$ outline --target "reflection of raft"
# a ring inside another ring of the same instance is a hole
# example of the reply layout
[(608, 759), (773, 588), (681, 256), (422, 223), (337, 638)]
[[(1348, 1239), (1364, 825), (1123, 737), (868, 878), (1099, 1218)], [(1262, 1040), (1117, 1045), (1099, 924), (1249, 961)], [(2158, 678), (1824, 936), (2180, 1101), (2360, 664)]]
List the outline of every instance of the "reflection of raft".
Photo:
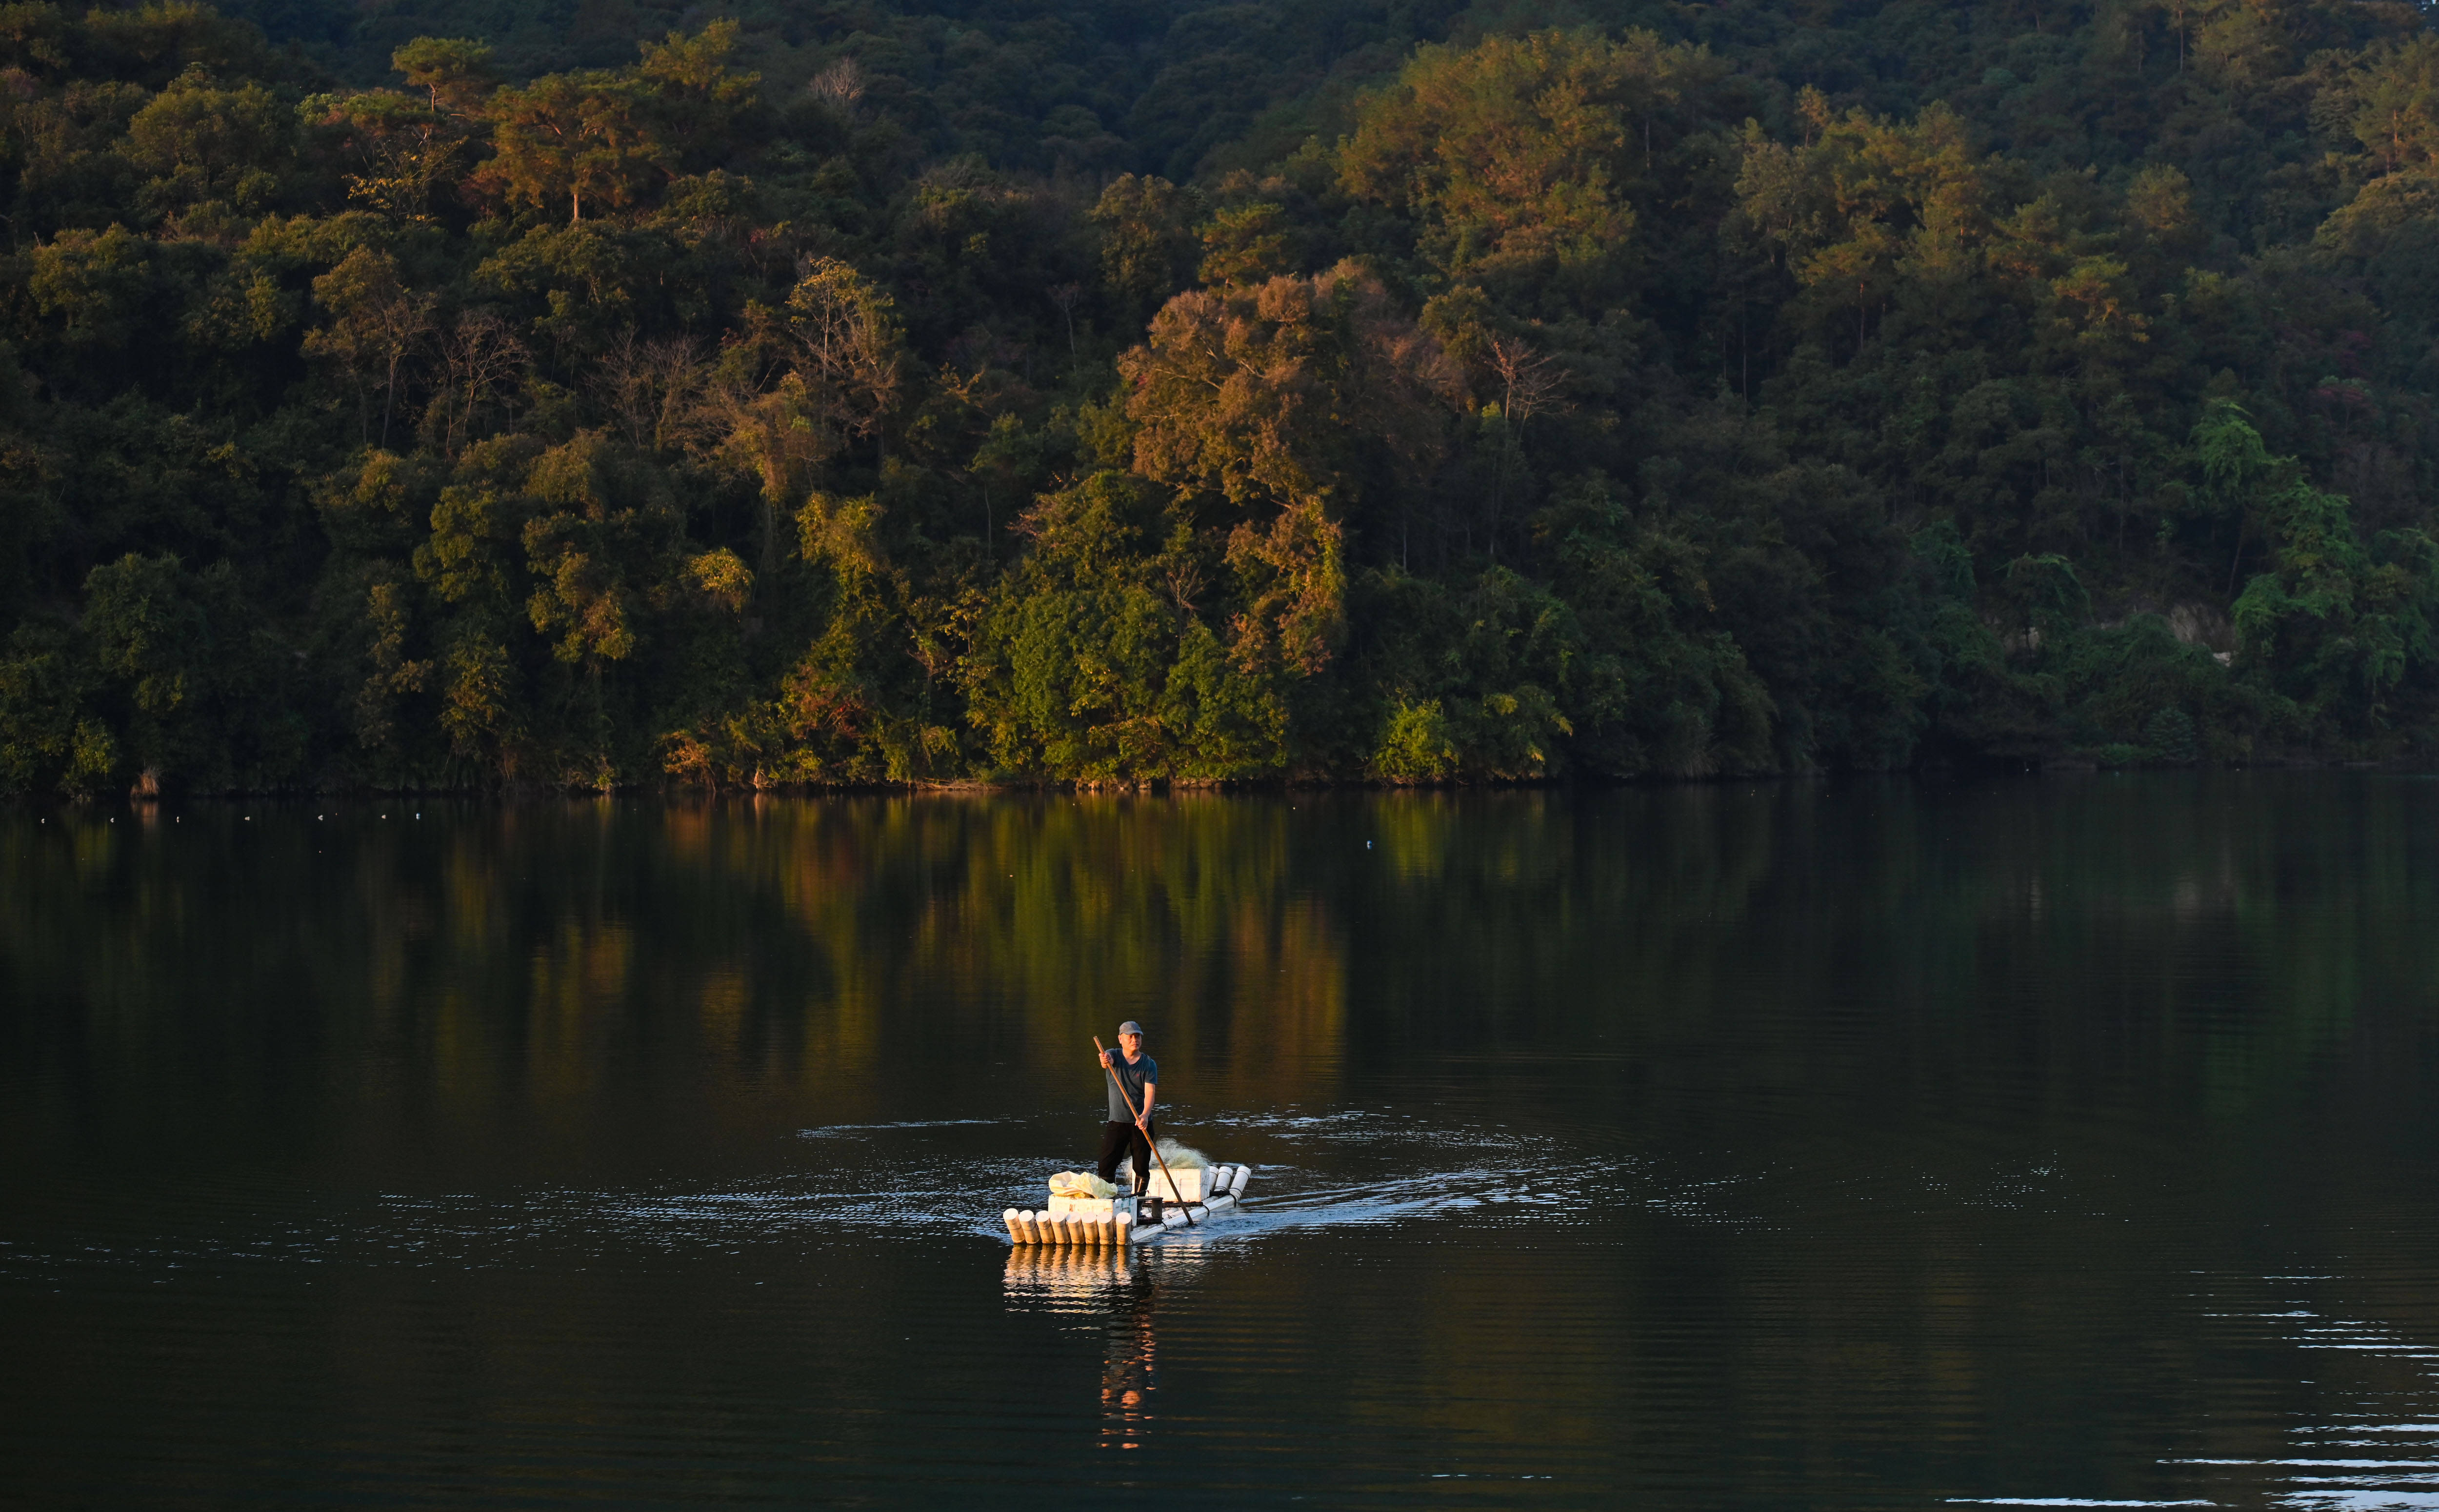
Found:
[(1146, 1194), (1122, 1193), (1111, 1198), (1054, 1195), (1041, 1210), (1008, 1208), (1002, 1215), (1014, 1244), (1122, 1251), (1128, 1245), (1156, 1238), (1165, 1233), (1221, 1218), (1235, 1211), (1252, 1172), (1250, 1166), (1222, 1165), (1215, 1167), (1180, 1168), (1172, 1173), (1155, 1172)]
[(1127, 1279), (1133, 1269), (1130, 1253), (1113, 1246), (1100, 1248), (1050, 1248), (1038, 1245), (1013, 1246), (1007, 1253), (1005, 1281), (1010, 1293), (1051, 1305), (1055, 1308), (1071, 1307), (1096, 1311), (1112, 1284)]

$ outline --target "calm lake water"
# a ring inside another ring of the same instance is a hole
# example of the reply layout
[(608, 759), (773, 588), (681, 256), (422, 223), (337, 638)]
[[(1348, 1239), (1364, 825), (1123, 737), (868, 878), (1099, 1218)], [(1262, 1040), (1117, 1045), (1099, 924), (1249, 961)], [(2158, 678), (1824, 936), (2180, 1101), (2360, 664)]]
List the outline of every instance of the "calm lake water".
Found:
[[(578, 803), (515, 808), (406, 802), (0, 811), (0, 1498), (24, 1507), (1256, 1504), (1873, 1508), (2057, 1502), (2333, 1509), (2439, 1504), (2439, 781), (2334, 774), (1759, 785), (1581, 793)], [(1257, 1173), (1242, 1218), (1116, 1268), (1010, 1251), (997, 1215), (1094, 1151), (1103, 1094), (1089, 1038), (1131, 1016), (1150, 1027), (1171, 1132)]]

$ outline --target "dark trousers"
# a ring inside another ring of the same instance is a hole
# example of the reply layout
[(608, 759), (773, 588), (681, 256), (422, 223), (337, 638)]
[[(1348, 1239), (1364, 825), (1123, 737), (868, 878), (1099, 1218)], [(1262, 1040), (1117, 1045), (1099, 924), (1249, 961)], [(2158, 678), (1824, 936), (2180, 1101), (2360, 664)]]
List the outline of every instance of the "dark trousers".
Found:
[(1156, 1121), (1152, 1124), (1149, 1139), (1130, 1122), (1111, 1120), (1105, 1124), (1098, 1162), (1097, 1173), (1103, 1181), (1113, 1181), (1121, 1156), (1131, 1153), (1135, 1193), (1142, 1194), (1148, 1189), (1151, 1151), (1149, 1140), (1157, 1137)]

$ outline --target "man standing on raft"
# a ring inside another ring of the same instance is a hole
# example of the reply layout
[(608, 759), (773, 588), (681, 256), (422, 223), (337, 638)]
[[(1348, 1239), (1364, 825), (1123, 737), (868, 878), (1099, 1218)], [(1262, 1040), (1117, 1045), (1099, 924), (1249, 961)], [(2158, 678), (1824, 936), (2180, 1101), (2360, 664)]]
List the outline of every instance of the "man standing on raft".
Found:
[(1097, 1172), (1102, 1181), (1113, 1181), (1121, 1155), (1131, 1152), (1134, 1192), (1146, 1192), (1155, 1130), (1152, 1119), (1158, 1063), (1142, 1050), (1144, 1036), (1139, 1023), (1130, 1021), (1119, 1025), (1120, 1052), (1102, 1051), (1101, 1061), (1109, 1071), (1108, 1106)]

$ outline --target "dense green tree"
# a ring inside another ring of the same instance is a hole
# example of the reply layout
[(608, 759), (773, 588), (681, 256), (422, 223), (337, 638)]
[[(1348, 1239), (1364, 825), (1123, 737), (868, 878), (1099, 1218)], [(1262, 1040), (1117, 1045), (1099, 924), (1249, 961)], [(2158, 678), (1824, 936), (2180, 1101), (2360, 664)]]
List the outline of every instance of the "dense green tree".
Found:
[(1, 14), (0, 788), (20, 792), (1032, 780), (1160, 781), (1617, 778), (1964, 762), (2428, 759), (2438, 740), (2439, 40), (2412, 7), (2323, 0), (2101, 8), (1592, 4), (1553, 31), (1492, 7), (952, 7), (917, 0), (681, 18), (670, 5), (560, 14), (524, 0), (338, 14), (297, 0), (224, 14), (187, 2), (79, 13), (35, 0)]

